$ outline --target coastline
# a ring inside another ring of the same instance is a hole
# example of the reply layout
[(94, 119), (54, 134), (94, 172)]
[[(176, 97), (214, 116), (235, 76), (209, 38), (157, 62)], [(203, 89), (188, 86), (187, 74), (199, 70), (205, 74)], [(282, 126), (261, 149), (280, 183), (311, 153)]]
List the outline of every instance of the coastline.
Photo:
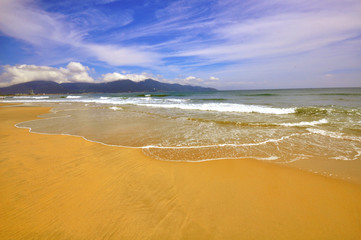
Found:
[(317, 239), (361, 239), (361, 185), (351, 183), (291, 168), (249, 159), (235, 160), (227, 160), (193, 163), (158, 161), (145, 156), (140, 149), (107, 146), (98, 143), (86, 141), (80, 137), (55, 135), (32, 134), (26, 129), (16, 128), (14, 125), (20, 122), (36, 119), (38, 115), (48, 113), (50, 109), (42, 107), (0, 107), (0, 142), (0, 196), (0, 239), (47, 239), (51, 238), (62, 239)]

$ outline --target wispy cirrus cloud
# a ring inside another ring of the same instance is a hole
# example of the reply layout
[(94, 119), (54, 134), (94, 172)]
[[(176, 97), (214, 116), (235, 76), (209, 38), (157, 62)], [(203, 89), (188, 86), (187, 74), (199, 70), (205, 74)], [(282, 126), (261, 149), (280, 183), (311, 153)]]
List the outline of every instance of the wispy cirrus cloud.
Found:
[[(148, 37), (165, 36), (163, 40), (148, 45), (149, 49), (156, 51), (164, 57), (169, 65), (174, 63), (183, 70), (198, 68), (213, 64), (232, 65), (242, 63), (245, 67), (248, 61), (281, 61), (284, 57), (296, 54), (306, 55), (324, 48), (330, 48), (335, 45), (341, 45), (361, 35), (361, 4), (357, 1), (350, 0), (345, 2), (335, 1), (277, 1), (216, 1), (210, 2), (207, 6), (201, 5), (202, 1), (186, 1), (182, 0), (171, 3), (165, 8), (158, 11), (158, 20), (136, 29), (132, 29), (121, 34), (113, 33), (113, 38), (121, 40), (128, 40)], [(350, 62), (354, 59), (354, 49), (345, 49), (350, 55)]]
[[(40, 51), (44, 48), (48, 49), (50, 48), (55, 49), (63, 47), (72, 48), (76, 51), (84, 56), (92, 57), (96, 59), (107, 63), (110, 65), (138, 65), (142, 66), (159, 61), (156, 54), (148, 50), (144, 50), (139, 46), (126, 46), (103, 43), (93, 43), (87, 40), (89, 32), (92, 31), (107, 28), (106, 22), (111, 22), (112, 27), (125, 25), (131, 21), (128, 17), (122, 18), (117, 22), (113, 22), (109, 20), (109, 16), (87, 16), (88, 22), (84, 20), (82, 21), (76, 18), (69, 19), (70, 17), (63, 14), (47, 12), (37, 8), (36, 4), (31, 1), (19, 0), (5, 0), (0, 2), (0, 30), (7, 35), (24, 41), (33, 45)], [(93, 18), (98, 20), (90, 20)], [(103, 22), (99, 21), (103, 18)]]
[[(303, 83), (310, 87), (317, 82), (319, 86), (329, 84), (319, 79), (329, 72), (336, 72), (340, 69), (361, 69), (358, 59), (361, 59), (361, 16), (361, 4), (359, 0), (330, 0), (326, 1), (296, 0), (285, 1), (279, 0), (261, 0), (251, 1), (217, 0), (131, 1), (126, 3), (122, 1), (102, 1), (86, 0), (86, 4), (82, 1), (37, 2), (36, 0), (2, 0), (0, 4), (0, 29), (3, 34), (24, 41), (34, 47), (34, 52), (48, 59), (57, 58), (63, 63), (74, 61), (101, 64), (107, 67), (115, 66), (124, 68), (137, 67), (137, 72), (153, 72), (153, 76), (159, 75), (184, 83), (192, 81), (217, 87), (243, 86), (256, 87), (263, 86), (266, 78), (273, 83), (268, 86), (280, 87), (285, 84), (280, 78), (297, 79), (314, 79)], [(346, 84), (355, 85), (361, 78), (359, 71), (352, 71)], [(292, 86), (303, 86), (300, 81)], [(336, 74), (332, 78), (341, 81)], [(189, 76), (198, 76), (187, 80)], [(234, 83), (238, 81), (240, 85)]]
[(71, 26), (66, 26), (60, 22), (65, 18), (61, 14), (49, 13), (35, 7), (26, 1), (13, 0), (5, 0), (0, 2), (0, 30), (7, 35), (30, 43), (34, 45), (39, 46), (46, 44), (53, 44), (78, 42), (84, 33), (73, 30)]
[(114, 45), (85, 44), (78, 47), (82, 48), (86, 51), (90, 51), (100, 60), (106, 62), (111, 65), (116, 66), (138, 65), (143, 66), (151, 66), (152, 64), (156, 64), (159, 59), (158, 55), (156, 53), (148, 51), (143, 51), (139, 49), (131, 47), (121, 47)]
[(186, 50), (178, 52), (180, 56), (196, 56), (206, 58), (213, 62), (218, 61), (231, 61), (272, 57), (281, 57), (287, 55), (301, 53), (314, 50), (357, 37), (360, 33), (361, 25), (361, 15), (350, 15), (334, 13), (331, 20), (328, 13), (309, 13), (287, 14), (266, 17), (259, 19), (254, 19), (220, 28), (215, 29), (214, 32), (217, 38), (224, 41), (223, 43), (217, 43), (206, 46), (200, 46), (196, 49)]
[(219, 5), (221, 10), (213, 12), (212, 17), (207, 22), (211, 27), (206, 36), (213, 40), (195, 43), (193, 46), (186, 46), (184, 49), (181, 44), (175, 46), (178, 50), (175, 55), (180, 56), (192, 56), (202, 58), (204, 64), (219, 62), (234, 61), (246, 59), (255, 59), (267, 57), (277, 57), (292, 54), (300, 53), (324, 47), (332, 44), (339, 43), (360, 36), (361, 32), (361, 4), (356, 1), (350, 1), (346, 4), (334, 1), (323, 5), (319, 3), (313, 4), (309, 1), (292, 1), (288, 2), (276, 1), (255, 1), (251, 4), (246, 1), (238, 5), (233, 1), (227, 1), (232, 3), (231, 7), (225, 3)]

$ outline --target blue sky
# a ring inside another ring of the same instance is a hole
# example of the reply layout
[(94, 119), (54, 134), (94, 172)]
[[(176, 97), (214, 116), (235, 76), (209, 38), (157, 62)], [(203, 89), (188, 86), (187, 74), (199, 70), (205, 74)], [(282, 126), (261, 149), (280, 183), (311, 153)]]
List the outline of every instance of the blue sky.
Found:
[(304, 87), (361, 87), (361, 2), (357, 0), (287, 0), (254, 0), (250, 1), (218, 0), (180, 0), (176, 1), (146, 0), (87, 0), (79, 1), (61, 0), (0, 0), (0, 7), (0, 86), (34, 80), (51, 80), (59, 82), (71, 82), (80, 81), (97, 82), (127, 79), (138, 81), (150, 78), (165, 82), (207, 86), (223, 89), (297, 88)]

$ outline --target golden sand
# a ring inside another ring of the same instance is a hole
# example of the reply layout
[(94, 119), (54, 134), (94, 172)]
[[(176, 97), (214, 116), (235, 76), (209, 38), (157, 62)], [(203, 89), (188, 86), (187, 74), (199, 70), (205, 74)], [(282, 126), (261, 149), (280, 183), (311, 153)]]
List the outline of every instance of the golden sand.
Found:
[(17, 129), (13, 124), (36, 118), (37, 115), (48, 112), (49, 108), (29, 107), (0, 107), (0, 239), (259, 239), (361, 239), (361, 185), (354, 184), (302, 171), (253, 160), (226, 160), (196, 163), (181, 163), (158, 161), (145, 157), (140, 149), (134, 149), (111, 147), (86, 141), (80, 137), (47, 135), (29, 133), (27, 129)]

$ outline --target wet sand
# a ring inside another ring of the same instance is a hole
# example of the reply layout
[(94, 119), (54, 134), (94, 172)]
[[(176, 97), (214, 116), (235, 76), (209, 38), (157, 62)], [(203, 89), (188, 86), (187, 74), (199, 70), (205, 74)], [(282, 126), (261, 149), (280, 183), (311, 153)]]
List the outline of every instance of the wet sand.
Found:
[(15, 128), (14, 124), (24, 121), (34, 119), (40, 114), (47, 113), (50, 108), (30, 107), (7, 107), (0, 107), (0, 239), (361, 239), (361, 185), (289, 168), (250, 159), (234, 160), (225, 160), (196, 163), (180, 163), (154, 160), (144, 155), (140, 149), (113, 147), (87, 141), (79, 137), (67, 136), (34, 134), (25, 129)]

